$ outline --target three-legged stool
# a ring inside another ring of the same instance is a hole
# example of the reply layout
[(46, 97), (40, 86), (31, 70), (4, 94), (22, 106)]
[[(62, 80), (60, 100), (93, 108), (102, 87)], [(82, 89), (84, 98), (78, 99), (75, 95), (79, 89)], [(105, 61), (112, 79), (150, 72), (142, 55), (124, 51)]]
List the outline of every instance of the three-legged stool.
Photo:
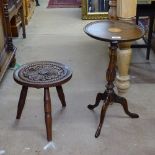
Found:
[(52, 125), (51, 106), (50, 92), (49, 89), (51, 87), (56, 87), (56, 88), (58, 95), (63, 107), (67, 106), (66, 105), (65, 98), (63, 91), (62, 84), (63, 84), (70, 80), (72, 76), (72, 73), (70, 69), (66, 66), (62, 64), (56, 62), (48, 61), (37, 61), (39, 62), (34, 62), (22, 65), (21, 67), (16, 70), (15, 71), (13, 76), (15, 81), (19, 84), (22, 85), (22, 89), (20, 95), (18, 106), (16, 119), (20, 119), (27, 95), (28, 87), (39, 88), (44, 88), (44, 106), (45, 116), (45, 120), (47, 135), (47, 140), (50, 141), (52, 140)]

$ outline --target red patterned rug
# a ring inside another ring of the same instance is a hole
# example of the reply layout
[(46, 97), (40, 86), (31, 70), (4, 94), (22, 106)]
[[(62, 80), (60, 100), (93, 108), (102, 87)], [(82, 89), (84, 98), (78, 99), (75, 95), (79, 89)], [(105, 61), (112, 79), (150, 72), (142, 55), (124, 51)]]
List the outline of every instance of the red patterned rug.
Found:
[(49, 0), (49, 2), (47, 8), (77, 8), (81, 6), (81, 1), (79, 0)]

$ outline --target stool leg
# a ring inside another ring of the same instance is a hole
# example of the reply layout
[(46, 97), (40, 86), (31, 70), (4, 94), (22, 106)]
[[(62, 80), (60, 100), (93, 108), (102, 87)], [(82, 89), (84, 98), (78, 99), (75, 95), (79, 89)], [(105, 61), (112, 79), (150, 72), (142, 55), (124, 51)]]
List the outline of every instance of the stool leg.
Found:
[(21, 91), (19, 100), (18, 104), (17, 113), (16, 119), (20, 119), (22, 112), (24, 107), (27, 94), (28, 88), (27, 86), (23, 86)]
[(66, 107), (65, 95), (64, 94), (62, 86), (56, 86), (56, 89), (60, 100), (63, 107)]
[(51, 102), (49, 88), (44, 88), (44, 104), (45, 118), (46, 129), (47, 135), (47, 140), (50, 141), (52, 140), (52, 123), (51, 108)]

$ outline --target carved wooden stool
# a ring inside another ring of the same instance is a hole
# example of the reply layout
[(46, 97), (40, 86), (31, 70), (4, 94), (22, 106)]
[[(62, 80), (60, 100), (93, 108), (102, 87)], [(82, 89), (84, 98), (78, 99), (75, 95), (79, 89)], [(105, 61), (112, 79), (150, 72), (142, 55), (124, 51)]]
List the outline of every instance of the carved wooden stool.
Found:
[(52, 140), (52, 124), (51, 107), (51, 103), (49, 87), (56, 87), (57, 92), (62, 105), (64, 108), (66, 105), (65, 98), (62, 87), (61, 85), (65, 83), (71, 79), (72, 75), (72, 73), (67, 66), (64, 65), (56, 62), (46, 61), (37, 61), (39, 62), (34, 62), (23, 65), (15, 71), (13, 76), (15, 81), (19, 84), (22, 85), (22, 88), (18, 104), (17, 114), (16, 119), (20, 119), (22, 111), (23, 110), (27, 94), (28, 88), (29, 87), (40, 88), (44, 88), (44, 106), (45, 116), (45, 120), (47, 135), (47, 140), (50, 141)]

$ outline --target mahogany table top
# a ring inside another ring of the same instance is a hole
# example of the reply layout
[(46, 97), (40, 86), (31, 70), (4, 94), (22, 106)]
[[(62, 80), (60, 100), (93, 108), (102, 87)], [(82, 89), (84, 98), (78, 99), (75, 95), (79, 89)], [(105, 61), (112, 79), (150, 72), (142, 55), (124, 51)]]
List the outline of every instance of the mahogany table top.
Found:
[(140, 27), (134, 24), (120, 21), (114, 20), (105, 20), (101, 21), (98, 21), (92, 22), (88, 24), (84, 27), (84, 32), (88, 35), (98, 40), (110, 42), (115, 41), (122, 42), (133, 41), (141, 38), (144, 34), (145, 33), (143, 29)]

